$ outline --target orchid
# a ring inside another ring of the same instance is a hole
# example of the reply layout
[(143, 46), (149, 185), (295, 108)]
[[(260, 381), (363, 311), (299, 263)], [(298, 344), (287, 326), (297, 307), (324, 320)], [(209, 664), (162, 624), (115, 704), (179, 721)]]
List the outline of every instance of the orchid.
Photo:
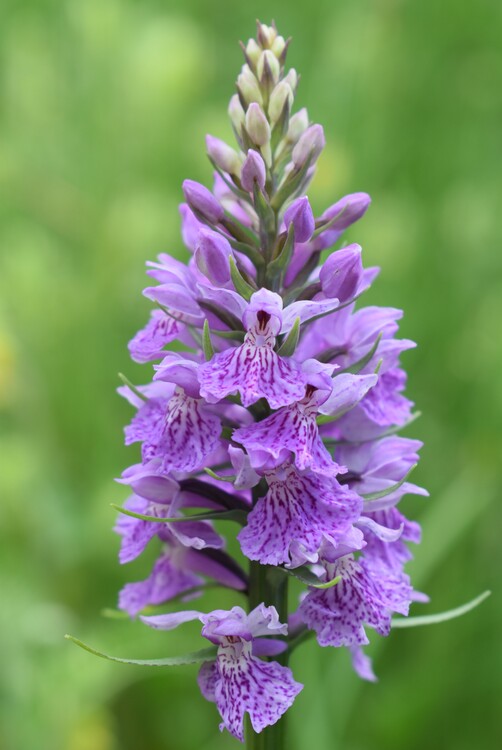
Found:
[[(146, 580), (126, 584), (119, 595), (119, 608), (149, 626), (166, 631), (197, 619), (212, 647), (188, 656), (186, 662), (202, 662), (198, 682), (203, 696), (217, 705), (222, 728), (244, 741), (245, 715), (249, 715), (248, 747), (283, 749), (283, 717), (302, 688), (287, 665), (291, 652), (310, 634), (324, 647), (349, 649), (356, 672), (364, 679), (375, 680), (372, 664), (361, 648), (369, 642), (367, 628), (388, 636), (396, 613), (406, 618), (411, 604), (428, 598), (415, 590), (403, 567), (411, 556), (407, 544), (420, 542), (420, 526), (406, 518), (397, 507), (407, 493), (426, 496), (426, 490), (408, 481), (422, 443), (396, 434), (414, 418), (412, 403), (403, 393), (407, 380), (399, 357), (415, 343), (396, 338), (401, 311), (389, 307), (357, 307), (359, 298), (375, 279), (379, 269), (363, 267), (361, 246), (354, 244), (332, 248), (371, 205), (368, 194), (357, 192), (339, 199), (316, 218), (307, 193), (326, 140), (321, 125), (312, 124), (305, 109), (293, 114), (298, 75), (285, 67), (288, 44), (275, 28), (258, 23), (258, 35), (244, 47), (245, 62), (228, 109), (238, 147), (208, 135), (207, 152), (215, 170), (213, 190), (189, 179), (183, 184), (182, 237), (191, 254), (187, 264), (164, 253), (148, 265), (148, 276), (156, 282), (143, 292), (156, 305), (146, 326), (129, 342), (131, 357), (139, 363), (153, 363), (150, 383), (135, 387), (127, 381), (119, 390), (135, 411), (125, 431), (126, 444), (140, 443), (140, 462), (127, 469), (119, 480), (132, 490), (115, 528), (122, 538), (120, 561), (126, 565), (149, 545), (158, 544), (160, 554)], [(150, 615), (151, 607), (171, 606), (203, 596), (208, 583), (228, 588), (238, 597), (248, 597), (248, 612), (238, 604), (229, 611), (179, 610)], [(212, 524), (218, 520), (238, 523), (239, 560), (226, 551), (226, 538)], [(287, 588), (292, 575), (306, 587), (299, 600), (288, 605)], [(182, 343), (182, 354), (168, 350), (174, 340)], [(182, 657), (155, 663), (184, 663)], [(262, 745), (255, 738), (264, 731)]]

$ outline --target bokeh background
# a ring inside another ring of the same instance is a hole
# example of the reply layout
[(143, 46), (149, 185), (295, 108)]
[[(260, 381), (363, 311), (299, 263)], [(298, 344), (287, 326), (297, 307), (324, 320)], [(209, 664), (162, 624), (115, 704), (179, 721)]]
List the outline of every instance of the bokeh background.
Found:
[[(310, 197), (318, 211), (348, 192), (366, 190), (374, 197), (370, 212), (348, 235), (363, 245), (367, 265), (381, 264), (383, 271), (366, 301), (405, 308), (402, 335), (418, 340), (418, 349), (405, 355), (410, 394), (424, 414), (409, 431), (426, 442), (416, 481), (430, 489), (430, 500), (407, 498), (404, 511), (423, 522), (424, 541), (410, 567), (418, 586), (432, 597), (423, 613), (452, 608), (491, 587), (493, 597), (465, 618), (431, 628), (396, 631), (371, 647), (379, 684), (363, 685), (351, 671), (346, 654), (308, 644), (294, 656), (295, 676), (307, 685), (290, 713), (290, 749), (355, 750), (500, 747), (501, 647), (501, 550), (502, 188), (502, 6), (499, 0), (317, 0), (219, 1), (103, 0), (2, 0), (0, 7), (0, 481), (0, 747), (4, 750), (228, 750), (239, 745), (231, 736), (218, 734), (216, 710), (197, 693), (194, 667), (149, 671), (96, 660), (62, 639), (67, 630), (110, 653), (139, 658), (170, 655), (201, 647), (194, 628), (164, 635), (132, 622), (103, 618), (102, 609), (115, 606), (118, 588), (147, 574), (148, 558), (120, 568), (110, 502), (121, 502), (125, 492), (112, 481), (137, 453), (122, 446), (122, 428), (130, 412), (115, 394), (118, 370), (140, 383), (148, 373), (128, 360), (126, 342), (147, 318), (148, 305), (141, 295), (144, 262), (163, 250), (186, 257), (179, 235), (178, 205), (184, 176), (209, 182), (212, 173), (204, 156), (204, 133), (227, 137), (226, 107), (242, 59), (236, 42), (254, 34), (254, 17), (275, 18), (283, 34), (294, 36), (288, 61), (303, 75), (297, 99), (325, 129), (328, 143)], [(224, 600), (212, 597), (202, 604), (215, 607)]]

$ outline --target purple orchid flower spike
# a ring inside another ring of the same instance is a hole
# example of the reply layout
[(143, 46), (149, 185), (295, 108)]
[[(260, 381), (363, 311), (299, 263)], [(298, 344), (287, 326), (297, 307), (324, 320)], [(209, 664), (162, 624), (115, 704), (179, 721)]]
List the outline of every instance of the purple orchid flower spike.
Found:
[[(367, 193), (353, 192), (334, 203), (315, 219), (306, 193), (326, 141), (321, 125), (311, 122), (305, 109), (294, 111), (299, 78), (295, 70), (286, 70), (287, 41), (272, 27), (259, 23), (256, 37), (244, 45), (245, 60), (229, 110), (235, 146), (209, 135), (205, 144), (215, 172), (211, 189), (189, 179), (183, 183), (181, 238), (191, 254), (187, 263), (163, 252), (148, 267), (149, 284), (143, 294), (156, 305), (149, 322), (128, 344), (133, 361), (150, 364), (151, 381), (136, 387), (126, 380), (119, 390), (136, 411), (125, 431), (126, 445), (140, 443), (140, 455), (118, 480), (131, 491), (115, 527), (121, 538), (119, 561), (126, 564), (157, 544), (153, 565), (145, 579), (127, 583), (119, 594), (119, 608), (152, 627), (167, 631), (197, 619), (211, 648), (153, 661), (158, 664), (198, 663), (201, 694), (218, 707), (223, 727), (242, 742), (245, 716), (249, 715), (249, 750), (285, 750), (284, 715), (301, 689), (288, 667), (289, 655), (311, 634), (321, 646), (349, 649), (356, 674), (369, 681), (377, 679), (364, 648), (372, 631), (386, 636), (397, 614), (405, 618), (412, 603), (426, 601), (425, 595), (414, 590), (405, 567), (411, 556), (408, 545), (420, 542), (420, 527), (401, 512), (406, 494), (425, 496), (427, 491), (408, 480), (422, 443), (397, 434), (414, 419), (400, 356), (416, 344), (398, 337), (399, 309), (361, 305), (362, 295), (375, 279), (379, 269), (364, 267), (361, 246), (354, 243), (324, 255), (366, 211), (371, 201)], [(240, 605), (207, 613), (177, 610), (179, 603), (203, 595), (208, 587), (223, 587)], [(287, 593), (290, 577), (296, 577), (304, 587), (298, 601), (288, 605)], [(236, 543), (247, 562), (245, 571), (235, 557)], [(152, 615), (149, 607), (169, 605), (169, 611)]]

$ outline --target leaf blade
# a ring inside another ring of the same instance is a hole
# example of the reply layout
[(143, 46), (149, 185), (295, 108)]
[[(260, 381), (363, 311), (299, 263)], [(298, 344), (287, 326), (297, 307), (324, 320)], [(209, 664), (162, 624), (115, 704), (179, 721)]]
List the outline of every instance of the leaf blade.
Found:
[(169, 657), (158, 659), (135, 660), (112, 656), (101, 652), (73, 636), (69, 634), (65, 634), (64, 638), (70, 641), (84, 650), (95, 656), (110, 661), (138, 666), (149, 666), (154, 667), (173, 666), (177, 666), (201, 663), (215, 658), (217, 651), (216, 647), (211, 647), (175, 657)]
[(188, 521), (219, 520), (234, 520), (240, 523), (244, 523), (246, 516), (244, 511), (236, 509), (217, 511), (209, 511), (188, 516), (170, 517), (159, 517), (141, 514), (111, 503), (111, 507), (123, 514), (137, 519), (159, 523), (175, 523)]
[(477, 607), (491, 595), (491, 591), (487, 590), (476, 598), (454, 609), (432, 615), (425, 615), (408, 618), (398, 618), (392, 619), (391, 624), (392, 628), (406, 628), (417, 627), (423, 625), (437, 624), (461, 617)]

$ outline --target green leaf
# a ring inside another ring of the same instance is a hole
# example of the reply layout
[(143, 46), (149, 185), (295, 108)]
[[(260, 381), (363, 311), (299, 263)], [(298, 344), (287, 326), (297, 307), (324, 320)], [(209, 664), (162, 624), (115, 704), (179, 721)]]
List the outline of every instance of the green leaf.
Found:
[(221, 178), (227, 186), (238, 198), (245, 201), (249, 203), (249, 194), (241, 189), (232, 181), (227, 178), (226, 173), (221, 170), (210, 156), (208, 154), (208, 158), (214, 168), (218, 173)]
[(277, 257), (268, 264), (267, 271), (267, 275), (272, 279), (283, 274), (289, 264), (294, 248), (294, 225), (291, 223), (288, 229), (284, 243)]
[(261, 268), (265, 265), (265, 261), (260, 251), (254, 247), (248, 244), (229, 237), (225, 233), (223, 236), (228, 240), (232, 248), (243, 254), (250, 259), (257, 268)]
[[(229, 443), (232, 439), (232, 437), (234, 430), (235, 429), (228, 426), (223, 426), (221, 430), (220, 437), (220, 439), (229, 441)], [(227, 397), (228, 401), (233, 399), (231, 397)], [(236, 403), (235, 400), (234, 403)]]
[(240, 523), (245, 523), (246, 519), (246, 512), (237, 509), (217, 511), (209, 511), (188, 516), (170, 517), (159, 517), (141, 514), (111, 503), (111, 507), (123, 514), (137, 519), (159, 523), (176, 523), (188, 521), (215, 520), (234, 520)]
[(203, 350), (206, 361), (208, 361), (212, 359), (214, 355), (214, 350), (212, 345), (210, 332), (209, 325), (207, 318), (204, 321), (202, 342), (203, 346)]
[(236, 480), (236, 475), (220, 475), (215, 472), (209, 468), (205, 468), (204, 471), (211, 477), (219, 481), (232, 483)]
[(335, 370), (332, 377), (335, 377), (340, 374), (347, 373), (354, 374), (358, 374), (370, 361), (374, 355), (377, 349), (381, 339), (383, 333), (380, 333), (377, 338), (375, 342), (369, 351), (361, 358), (353, 364), (348, 367), (344, 369), (339, 370)]
[(115, 662), (140, 666), (162, 667), (165, 666), (175, 666), (195, 664), (216, 659), (217, 647), (210, 647), (194, 652), (175, 657), (170, 657), (158, 659), (137, 660), (115, 657), (101, 652), (95, 649), (76, 638), (66, 633), (64, 637), (86, 651), (94, 655), (107, 660)]
[(312, 588), (321, 589), (328, 589), (335, 585), (341, 580), (341, 576), (338, 576), (330, 581), (324, 582), (319, 581), (319, 578), (306, 567), (302, 566), (294, 569), (282, 568), (278, 568), (289, 575), (296, 578), (305, 584)]
[(200, 307), (216, 315), (220, 321), (221, 321), (233, 331), (237, 331), (242, 330), (242, 323), (237, 317), (227, 310), (223, 309), (217, 304), (209, 300), (202, 298), (198, 298), (197, 301)]
[(124, 374), (119, 372), (118, 375), (119, 378), (125, 386), (127, 386), (137, 397), (146, 402), (148, 398), (138, 390), (136, 386), (134, 386)]
[(360, 495), (366, 501), (370, 501), (377, 500), (386, 496), (394, 492), (400, 488), (404, 484), (418, 464), (414, 464), (409, 470), (403, 478), (403, 479), (387, 488), (383, 490), (376, 492)]
[(300, 317), (297, 317), (295, 321), (293, 326), (277, 352), (278, 356), (288, 357), (293, 355), (295, 351), (298, 344), (300, 331)]
[(242, 331), (222, 331), (215, 329), (211, 329), (211, 335), (216, 336), (226, 339), (232, 339), (240, 342), (244, 342), (245, 333)]
[(462, 616), (477, 607), (491, 595), (491, 591), (487, 590), (477, 597), (463, 605), (451, 610), (436, 614), (405, 618), (396, 618), (391, 621), (392, 628), (408, 628), (441, 623)]
[(260, 223), (260, 234), (262, 239), (262, 243), (272, 237), (275, 237), (276, 231), (276, 216), (264, 194), (262, 192), (256, 181), (254, 181), (253, 194), (253, 198), (254, 208), (258, 216)]
[(232, 214), (229, 211), (225, 211), (225, 217), (221, 220), (221, 224), (231, 233), (232, 237), (239, 242), (252, 245), (257, 249), (259, 249), (260, 245), (259, 239), (255, 233), (248, 227), (243, 224)]
[(229, 256), (229, 260), (231, 277), (233, 283), (236, 291), (245, 299), (249, 302), (250, 296), (256, 291), (243, 277), (237, 266), (233, 256)]
[(271, 203), (272, 209), (279, 210), (288, 198), (290, 198), (300, 186), (311, 164), (312, 159), (308, 158), (300, 170), (296, 172), (293, 171), (286, 179), (272, 198)]

